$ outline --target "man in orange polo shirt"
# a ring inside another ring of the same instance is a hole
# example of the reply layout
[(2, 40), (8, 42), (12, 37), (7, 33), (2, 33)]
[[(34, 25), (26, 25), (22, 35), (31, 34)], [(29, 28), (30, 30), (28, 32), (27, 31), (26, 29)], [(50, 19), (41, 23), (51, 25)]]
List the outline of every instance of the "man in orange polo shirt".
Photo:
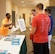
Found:
[(44, 7), (42, 3), (40, 3), (36, 5), (36, 9), (38, 14), (33, 18), (32, 23), (32, 30), (30, 32), (30, 38), (33, 42), (34, 50), (34, 54), (49, 54), (48, 45), (48, 32), (50, 28), (50, 19), (47, 15), (43, 13), (43, 7)]
[(9, 22), (10, 18), (11, 17), (9, 13), (6, 13), (6, 18), (5, 18), (2, 20), (2, 24), (0, 30), (0, 35), (7, 36), (9, 28), (10, 30), (11, 28), (10, 27), (11, 23)]

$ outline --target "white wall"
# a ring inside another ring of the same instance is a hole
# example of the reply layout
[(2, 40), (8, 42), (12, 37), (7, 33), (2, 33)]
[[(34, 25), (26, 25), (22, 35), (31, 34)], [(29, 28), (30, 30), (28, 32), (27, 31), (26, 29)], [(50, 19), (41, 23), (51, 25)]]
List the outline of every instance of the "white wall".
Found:
[(6, 0), (6, 13), (8, 13), (12, 14), (12, 1), (10, 0)]
[[(43, 2), (44, 4), (44, 9), (48, 6), (50, 5), (50, 1), (48, 0), (46, 0)], [(45, 2), (46, 3), (44, 3), (44, 2)]]

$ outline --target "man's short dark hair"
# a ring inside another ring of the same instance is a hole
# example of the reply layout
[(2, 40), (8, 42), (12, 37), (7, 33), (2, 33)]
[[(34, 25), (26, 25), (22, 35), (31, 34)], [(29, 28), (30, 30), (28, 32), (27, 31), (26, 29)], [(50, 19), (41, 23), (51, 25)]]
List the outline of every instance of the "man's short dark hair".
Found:
[(10, 15), (10, 13), (6, 13), (6, 16)]
[(45, 12), (49, 12), (47, 13), (51, 14), (51, 9), (47, 8), (46, 7)]
[(39, 10), (43, 10), (44, 6), (42, 3), (37, 4), (36, 6)]
[(36, 12), (36, 10), (34, 9), (30, 10)]

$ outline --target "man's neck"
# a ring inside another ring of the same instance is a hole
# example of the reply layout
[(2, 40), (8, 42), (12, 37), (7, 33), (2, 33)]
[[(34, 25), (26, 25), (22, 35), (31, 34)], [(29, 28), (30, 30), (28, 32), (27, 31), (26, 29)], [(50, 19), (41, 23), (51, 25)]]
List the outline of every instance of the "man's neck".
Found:
[(43, 14), (43, 11), (41, 10), (37, 13), (39, 14)]
[(10, 20), (6, 17), (6, 18), (8, 21)]

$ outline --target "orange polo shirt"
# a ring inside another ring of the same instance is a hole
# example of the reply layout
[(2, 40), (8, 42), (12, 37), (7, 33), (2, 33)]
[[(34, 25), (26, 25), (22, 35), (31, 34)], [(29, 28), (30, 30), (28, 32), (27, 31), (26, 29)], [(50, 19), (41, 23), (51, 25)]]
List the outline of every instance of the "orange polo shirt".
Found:
[(2, 24), (0, 30), (0, 35), (7, 36), (9, 28), (10, 27), (6, 27), (3, 25), (9, 23), (9, 22), (7, 18), (5, 18), (2, 20)]

